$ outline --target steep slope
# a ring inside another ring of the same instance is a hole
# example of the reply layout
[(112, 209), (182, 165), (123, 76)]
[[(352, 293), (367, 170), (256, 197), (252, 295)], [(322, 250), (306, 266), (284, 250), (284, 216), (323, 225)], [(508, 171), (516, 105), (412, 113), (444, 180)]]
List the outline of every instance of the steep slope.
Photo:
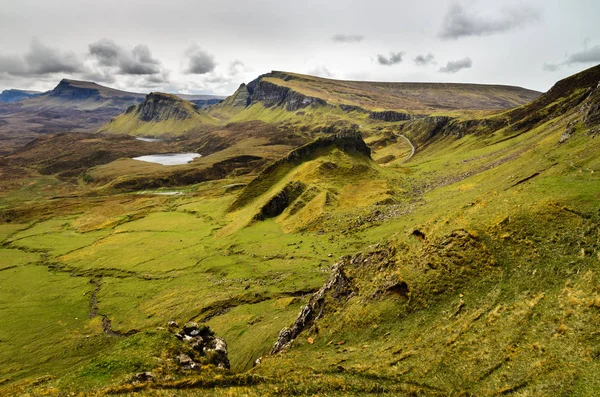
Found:
[(329, 105), (338, 107), (345, 112), (368, 112), (372, 118), (388, 121), (398, 121), (403, 119), (399, 114), (411, 116), (441, 112), (484, 110), (500, 110), (518, 106), (537, 98), (541, 93), (517, 87), (493, 85), (437, 83), (392, 83), (345, 81), (327, 79), (291, 73), (275, 71), (261, 76), (247, 85), (242, 85), (229, 101), (222, 103), (229, 106), (246, 107), (260, 102), (267, 108), (281, 106), (288, 111), (294, 111), (311, 106), (322, 106)]
[[(5, 308), (0, 330), (5, 349), (0, 349), (0, 392), (7, 395), (46, 394), (191, 396), (201, 394), (220, 395), (569, 396), (597, 395), (600, 388), (600, 340), (596, 326), (600, 321), (600, 93), (597, 67), (556, 84), (560, 89), (520, 108), (483, 115), (436, 115), (393, 122), (376, 120), (357, 128), (348, 124), (326, 124), (324, 130), (314, 130), (309, 116), (341, 115), (341, 109), (315, 104), (290, 113), (281, 104), (269, 109), (257, 102), (234, 116), (278, 114), (279, 119), (217, 126), (206, 135), (225, 137), (224, 148), (149, 184), (136, 184), (137, 171), (113, 179), (113, 187), (124, 181), (141, 191), (117, 194), (85, 184), (96, 196), (81, 196), (82, 189), (72, 186), (71, 195), (44, 197), (54, 191), (50, 178), (28, 178), (21, 189), (0, 197), (1, 268), (0, 305)], [(172, 323), (198, 322), (225, 339), (231, 370), (191, 369), (185, 356), (197, 346)], [(270, 151), (271, 166), (257, 159), (252, 173), (232, 172), (234, 163), (220, 164), (209, 179), (198, 163), (218, 164), (237, 138), (236, 155)], [(284, 154), (277, 140), (286, 135), (313, 140)], [(193, 138), (197, 144), (209, 144), (204, 133)], [(259, 144), (249, 145), (251, 135), (261, 133)], [(162, 192), (145, 191), (146, 186), (169, 188)], [(242, 102), (244, 94), (224, 102)], [(292, 122), (281, 115), (298, 117)]]
[[(325, 214), (344, 207), (362, 208), (372, 205), (389, 197), (388, 176), (371, 159), (371, 152), (355, 125), (354, 129), (342, 130), (323, 136), (291, 152), (285, 157), (269, 165), (244, 188), (229, 208), (231, 218), (235, 220), (225, 232), (229, 232), (252, 222), (275, 218), (287, 232), (307, 228), (315, 229), (321, 226), (319, 221)], [(348, 202), (348, 196), (353, 196), (353, 202)]]
[(143, 136), (175, 136), (182, 135), (198, 129), (201, 125), (214, 124), (215, 120), (196, 105), (173, 95), (161, 93), (151, 93), (137, 106), (130, 106), (125, 113), (113, 119), (98, 131), (102, 132)]

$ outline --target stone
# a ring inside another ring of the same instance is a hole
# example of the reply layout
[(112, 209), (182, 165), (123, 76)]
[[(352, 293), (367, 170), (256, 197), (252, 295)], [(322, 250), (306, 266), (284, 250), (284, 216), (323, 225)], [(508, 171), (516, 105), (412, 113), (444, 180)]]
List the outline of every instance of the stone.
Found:
[(177, 356), (177, 360), (180, 366), (184, 369), (193, 369), (197, 367), (197, 364), (186, 354), (181, 353), (183, 354), (181, 354)]
[(146, 382), (151, 381), (154, 379), (154, 375), (150, 372), (142, 372), (136, 374), (132, 377), (132, 381), (135, 382)]
[(197, 330), (199, 326), (198, 323), (194, 322), (187, 322), (183, 327), (183, 333), (186, 335), (191, 335), (191, 332)]

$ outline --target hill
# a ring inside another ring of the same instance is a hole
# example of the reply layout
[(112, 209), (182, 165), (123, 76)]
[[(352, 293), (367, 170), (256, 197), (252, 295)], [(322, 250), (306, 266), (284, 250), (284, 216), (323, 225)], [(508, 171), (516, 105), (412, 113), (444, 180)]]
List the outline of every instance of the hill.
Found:
[[(386, 121), (357, 110), (346, 112), (330, 101), (307, 103), (299, 94), (279, 88), (246, 101), (258, 91), (247, 88), (208, 111), (227, 120), (161, 145), (164, 150), (197, 151), (204, 155), (190, 164), (169, 167), (123, 158), (103, 164), (84, 166), (68, 177), (45, 167), (66, 164), (76, 158), (66, 150), (45, 150), (46, 145), (67, 146), (68, 135), (39, 140), (18, 156), (0, 163), (3, 190), (0, 194), (0, 306), (4, 309), (0, 330), (0, 393), (6, 395), (45, 394), (190, 396), (195, 395), (336, 395), (463, 396), (534, 395), (586, 396), (598, 394), (600, 297), (600, 139), (600, 65), (558, 82), (550, 91), (513, 109), (407, 112), (409, 119)], [(189, 116), (190, 104), (162, 109), (158, 102), (175, 100), (159, 95), (145, 106), (137, 105), (129, 111), (150, 124)], [(92, 137), (106, 143), (73, 142), (80, 154), (122, 139), (122, 154), (133, 138), (99, 134)], [(38, 159), (56, 151), (56, 160)]]
[(173, 95), (161, 93), (151, 93), (138, 105), (129, 107), (125, 113), (115, 118), (98, 131), (102, 132), (146, 136), (175, 136), (185, 134), (197, 129), (204, 124), (215, 124), (214, 120), (197, 105)]
[(234, 97), (246, 97), (246, 101), (241, 100), (240, 105), (248, 106), (261, 101), (267, 108), (284, 104), (287, 110), (298, 110), (314, 103), (322, 105), (328, 104), (337, 106), (346, 111), (364, 111), (371, 112), (388, 110), (408, 113), (412, 115), (440, 112), (478, 110), (498, 110), (519, 106), (536, 98), (542, 93), (518, 87), (495, 85), (438, 83), (400, 83), (366, 82), (334, 80), (291, 73), (275, 71), (261, 76), (247, 85), (242, 85)]
[[(33, 140), (40, 134), (71, 132), (94, 132), (113, 118), (126, 111), (130, 106), (138, 104), (144, 100), (146, 94), (123, 91), (103, 86), (93, 82), (64, 79), (52, 90), (44, 93), (30, 93), (19, 90), (9, 90), (0, 95), (0, 98), (12, 98), (20, 100), (5, 101), (0, 99), (0, 102), (11, 102), (0, 104), (0, 154), (7, 154)], [(176, 95), (181, 98), (186, 98), (192, 101), (200, 108), (211, 106), (220, 102), (223, 97), (208, 95)]]
[(42, 94), (41, 92), (35, 91), (30, 91), (14, 89), (8, 89), (10, 90), (5, 90), (0, 93), (0, 103), (12, 103), (21, 101), (25, 99), (31, 98)]

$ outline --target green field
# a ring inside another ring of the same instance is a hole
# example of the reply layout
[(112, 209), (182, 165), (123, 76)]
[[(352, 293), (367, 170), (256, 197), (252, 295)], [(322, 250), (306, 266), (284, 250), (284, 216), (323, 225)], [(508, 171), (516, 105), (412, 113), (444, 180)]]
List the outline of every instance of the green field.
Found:
[[(239, 139), (234, 153), (217, 151), (201, 162), (172, 171), (155, 166), (142, 179), (125, 159), (89, 168), (89, 180), (43, 175), (32, 165), (27, 183), (0, 196), (0, 393), (7, 395), (130, 395), (167, 396), (205, 395), (376, 395), (437, 396), (589, 396), (600, 392), (600, 335), (597, 331), (600, 314), (600, 142), (592, 111), (598, 102), (598, 88), (581, 101), (570, 102), (583, 90), (575, 82), (573, 89), (550, 101), (546, 95), (526, 107), (531, 111), (517, 121), (521, 108), (468, 121), (466, 112), (456, 122), (466, 123), (429, 136), (432, 127), (423, 119), (394, 122), (372, 121), (358, 128), (362, 116), (342, 115), (346, 123), (332, 127), (338, 138), (326, 140), (327, 132), (300, 131), (303, 115), (254, 105), (233, 115), (271, 137), (290, 132), (289, 141)], [(167, 325), (169, 321), (205, 323), (227, 342), (231, 370), (204, 366), (198, 371), (180, 369), (175, 358), (184, 349)], [(173, 175), (201, 171), (246, 152), (280, 160), (254, 167), (231, 167), (225, 177), (198, 178), (180, 185)], [(325, 284), (318, 312), (281, 353), (269, 355), (283, 328), (292, 326), (300, 311)], [(311, 127), (325, 122), (327, 108), (305, 109)], [(64, 190), (58, 196), (33, 187), (49, 178)], [(573, 79), (597, 82), (598, 66)], [(301, 92), (314, 94), (322, 80), (316, 79), (302, 85)], [(151, 370), (153, 382), (133, 382), (132, 375)], [(346, 130), (359, 128), (372, 154), (362, 152), (362, 140)], [(330, 278), (335, 263), (340, 264), (346, 283)], [(502, 118), (516, 119), (493, 129), (489, 123)], [(229, 126), (218, 132), (229, 139), (236, 126)], [(293, 88), (304, 81), (299, 76), (286, 84)], [(129, 177), (140, 185), (117, 185)], [(154, 194), (163, 191), (182, 192), (171, 196)], [(150, 185), (163, 177), (165, 185)], [(276, 156), (291, 147), (288, 156)], [(361, 85), (347, 83), (348, 90)]]

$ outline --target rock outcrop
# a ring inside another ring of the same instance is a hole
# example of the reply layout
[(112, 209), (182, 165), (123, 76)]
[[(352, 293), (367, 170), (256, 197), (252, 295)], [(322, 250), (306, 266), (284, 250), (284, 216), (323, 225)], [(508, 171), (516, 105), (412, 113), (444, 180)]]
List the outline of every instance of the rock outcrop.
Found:
[(303, 307), (297, 318), (289, 328), (285, 328), (280, 331), (279, 336), (271, 351), (271, 355), (274, 355), (288, 347), (301, 332), (311, 326), (314, 322), (322, 316), (326, 306), (326, 300), (329, 298), (339, 301), (347, 300), (355, 291), (350, 280), (346, 275), (344, 271), (345, 262), (343, 260), (333, 265), (331, 274), (327, 282), (310, 298), (308, 303)]
[(151, 121), (179, 120), (183, 120), (191, 118), (194, 112), (190, 103), (179, 98), (173, 95), (161, 93), (150, 93), (143, 102), (138, 105), (136, 112), (140, 120), (148, 122)]
[[(185, 343), (185, 349), (178, 354), (176, 358), (181, 368), (185, 370), (199, 369), (200, 365), (212, 365), (222, 369), (229, 369), (230, 365), (228, 357), (227, 345), (224, 339), (219, 337), (206, 325), (200, 324), (193, 322), (188, 322), (179, 331), (175, 333), (176, 338)], [(169, 322), (169, 327), (172, 331), (177, 326), (177, 322)]]
[(288, 111), (294, 111), (305, 108), (309, 106), (326, 106), (327, 102), (323, 99), (304, 95), (288, 87), (278, 85), (263, 79), (270, 76), (268, 74), (262, 76), (248, 84), (247, 88), (249, 95), (247, 99), (247, 106), (260, 101), (266, 107), (271, 107), (282, 106)]
[(264, 220), (268, 218), (272, 218), (278, 216), (304, 192), (306, 188), (306, 185), (300, 182), (291, 182), (284, 187), (279, 193), (271, 198), (261, 209), (259, 213), (255, 217), (256, 220)]
[(410, 114), (394, 111), (379, 111), (377, 112), (371, 112), (369, 116), (371, 119), (383, 121), (388, 122), (394, 122), (410, 120), (411, 116)]

